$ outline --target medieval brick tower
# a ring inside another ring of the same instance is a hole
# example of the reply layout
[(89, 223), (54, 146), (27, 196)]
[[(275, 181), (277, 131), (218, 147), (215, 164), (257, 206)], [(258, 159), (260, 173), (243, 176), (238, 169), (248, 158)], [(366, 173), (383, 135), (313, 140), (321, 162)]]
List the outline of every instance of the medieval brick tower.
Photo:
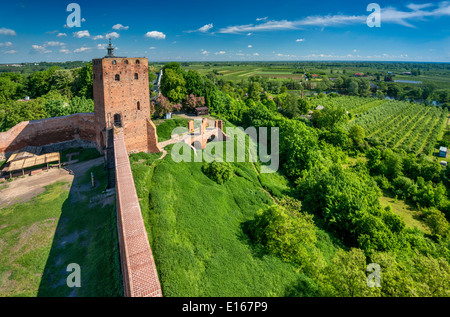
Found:
[(151, 120), (148, 69), (148, 58), (134, 58), (116, 57), (110, 40), (108, 51), (108, 55), (101, 59), (93, 59), (93, 83), (95, 111), (95, 120), (96, 140), (98, 145), (102, 150), (106, 147), (108, 140), (108, 134), (114, 127), (122, 128), (128, 153), (141, 152), (160, 152), (157, 142), (156, 128)]

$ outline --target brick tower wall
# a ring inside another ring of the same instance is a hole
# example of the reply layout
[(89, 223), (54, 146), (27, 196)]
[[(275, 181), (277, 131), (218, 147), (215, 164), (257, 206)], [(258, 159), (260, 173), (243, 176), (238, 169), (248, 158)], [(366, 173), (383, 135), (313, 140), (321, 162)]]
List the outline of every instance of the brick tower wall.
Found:
[(101, 140), (102, 131), (107, 125), (110, 129), (114, 123), (114, 119), (115, 115), (120, 116), (121, 125), (123, 128), (126, 146), (128, 153), (139, 152), (151, 152), (158, 151), (156, 131), (148, 127), (147, 121), (151, 121), (151, 113), (149, 87), (148, 72), (148, 59), (144, 58), (128, 58), (110, 57), (112, 58), (97, 59), (93, 60), (95, 117), (97, 144), (104, 144)]

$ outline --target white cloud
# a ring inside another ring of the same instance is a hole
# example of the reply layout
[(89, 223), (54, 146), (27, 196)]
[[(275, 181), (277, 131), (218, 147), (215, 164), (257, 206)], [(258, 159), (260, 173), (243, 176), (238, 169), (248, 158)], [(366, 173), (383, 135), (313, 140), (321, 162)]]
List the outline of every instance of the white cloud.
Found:
[(428, 8), (435, 6), (431, 3), (419, 5), (414, 4), (410, 4), (406, 7), (413, 11), (400, 11), (395, 8), (391, 7), (386, 8), (381, 10), (382, 18), (382, 23), (391, 23), (398, 24), (409, 27), (416, 27), (409, 21), (424, 21), (428, 17), (435, 17), (450, 16), (450, 1), (444, 1), (439, 3), (437, 8), (430, 10), (422, 10)]
[(259, 56), (261, 54), (257, 53), (252, 54), (255, 56)]
[(248, 45), (248, 48), (252, 48), (253, 46), (252, 45)]
[(212, 23), (205, 25), (202, 27), (198, 29), (198, 31), (203, 32), (207, 32), (211, 29), (213, 28), (213, 23)]
[(304, 39), (297, 39), (296, 42), (303, 42), (306, 40)]
[(128, 30), (129, 28), (129, 26), (124, 26), (121, 24), (117, 24), (112, 27), (115, 30)]
[(294, 23), (286, 20), (281, 21), (271, 21), (256, 25), (252, 24), (232, 26), (220, 29), (218, 33), (223, 33), (234, 34), (248, 32), (261, 31), (280, 30), (295, 29), (296, 27)]
[(33, 51), (32, 52), (36, 53), (40, 53), (47, 54), (53, 52), (51, 51), (46, 49), (45, 46), (33, 45), (32, 46)]
[(116, 32), (112, 32), (105, 35), (106, 40), (107, 39), (111, 38), (112, 39), (116, 39), (120, 37), (120, 36), (121, 35)]
[(165, 39), (166, 37), (167, 36), (163, 33), (158, 31), (150, 31), (152, 32), (147, 32), (145, 36), (145, 37), (150, 38), (161, 40), (159, 39)]
[(256, 21), (264, 21), (268, 19), (268, 17), (265, 17), (261, 18), (257, 18)]
[(15, 50), (8, 50), (10, 51), (5, 51), (4, 54), (14, 54), (19, 53)]
[(81, 53), (92, 49), (88, 47), (82, 47), (77, 49), (76, 50), (75, 48), (74, 53)]
[(106, 49), (107, 48), (107, 44), (98, 44), (97, 47), (97, 49), (102, 50)]
[(248, 33), (247, 36), (250, 36), (254, 33)]
[(102, 35), (97, 35), (92, 38), (94, 41), (100, 40), (104, 40), (102, 39), (106, 38)]
[(58, 33), (57, 37), (67, 37), (67, 34), (65, 33)]
[(60, 42), (56, 41), (48, 41), (46, 42), (45, 42), (43, 46), (45, 47), (49, 47), (50, 45), (50, 47), (65, 46), (65, 43)]
[(227, 53), (224, 51), (218, 51), (220, 52), (216, 52), (215, 55), (222, 55)]
[(13, 45), (13, 43), (11, 42), (7, 42), (5, 43), (0, 43), (0, 47), (4, 47), (2, 46), (9, 47)]
[(14, 30), (2, 27), (1, 29), (0, 27), (0, 35), (5, 35), (16, 36), (17, 34)]
[(211, 53), (203, 49), (201, 51), (203, 55), (208, 55)]
[(83, 18), (82, 17), (81, 22), (86, 22), (86, 20), (87, 19)]
[(406, 7), (414, 11), (415, 11), (423, 9), (434, 6), (432, 3), (422, 4), (415, 4), (411, 3), (411, 4), (406, 5)]
[(156, 48), (157, 47), (152, 47), (154, 46), (148, 48), (151, 50), (155, 50)]
[(209, 23), (211, 24), (207, 24), (199, 28), (199, 29), (187, 31), (183, 31), (186, 33), (191, 33), (200, 32), (205, 33), (212, 29), (214, 27), (213, 23)]
[[(260, 31), (269, 31), (297, 29), (301, 27), (310, 26), (319, 26), (323, 27), (349, 25), (354, 24), (365, 24), (367, 20), (367, 15), (347, 15), (337, 14), (339, 15), (315, 16), (309, 16), (299, 20), (290, 21), (286, 20), (274, 21), (269, 21), (259, 24), (250, 24), (230, 26), (223, 28), (217, 32), (222, 33), (235, 34), (242, 33), (250, 33)], [(406, 7), (411, 11), (405, 11), (399, 10), (393, 7), (386, 7), (381, 10), (382, 23), (388, 23), (397, 24), (409, 27), (414, 27), (410, 21), (423, 21), (428, 17), (437, 17), (450, 16), (450, 1), (443, 1), (435, 5), (431, 3), (423, 4), (410, 4)]]
[(64, 48), (59, 51), (61, 53), (68, 54), (71, 52), (67, 49)]
[(85, 30), (86, 31), (82, 31), (74, 32), (73, 35), (76, 39), (77, 38), (90, 37), (90, 35), (89, 31)]

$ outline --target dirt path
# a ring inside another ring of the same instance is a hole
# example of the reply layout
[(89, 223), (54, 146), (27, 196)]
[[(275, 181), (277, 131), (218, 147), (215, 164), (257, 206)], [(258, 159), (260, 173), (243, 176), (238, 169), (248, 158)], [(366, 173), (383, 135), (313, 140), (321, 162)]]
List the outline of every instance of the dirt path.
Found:
[(67, 182), (72, 183), (74, 178), (74, 174), (84, 173), (90, 169), (91, 167), (103, 164), (103, 156), (94, 160), (66, 166), (60, 169), (52, 169), (47, 172), (45, 171), (37, 175), (31, 176), (27, 176), (23, 178), (17, 178), (13, 181), (2, 184), (7, 186), (6, 188), (0, 189), (0, 209), (20, 202), (26, 202), (44, 192), (46, 186), (50, 185), (56, 182)]

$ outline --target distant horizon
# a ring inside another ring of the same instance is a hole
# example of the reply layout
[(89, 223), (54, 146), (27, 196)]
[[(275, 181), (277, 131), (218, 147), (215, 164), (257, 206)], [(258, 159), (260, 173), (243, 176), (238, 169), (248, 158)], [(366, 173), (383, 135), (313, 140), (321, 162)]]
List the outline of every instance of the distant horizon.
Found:
[[(159, 60), (151, 60), (145, 56), (131, 56), (119, 57), (116, 58), (145, 58), (149, 59), (149, 63), (168, 63), (172, 62), (183, 63), (246, 63), (292, 63), (301, 62), (324, 63), (331, 62), (354, 63), (401, 63), (408, 64), (406, 63), (429, 64), (450, 64), (450, 61), (445, 62), (437, 61), (410, 61), (388, 60), (384, 61), (364, 60), (248, 60), (244, 61), (228, 60), (230, 61), (222, 60), (207, 60), (209, 61), (201, 60), (169, 60), (165, 61)], [(44, 61), (18, 62), (0, 63), (0, 65), (20, 64), (51, 63), (85, 62), (88, 63), (93, 61), (92, 60), (77, 60), (55, 61)], [(93, 58), (93, 59), (97, 59), (102, 57)]]

